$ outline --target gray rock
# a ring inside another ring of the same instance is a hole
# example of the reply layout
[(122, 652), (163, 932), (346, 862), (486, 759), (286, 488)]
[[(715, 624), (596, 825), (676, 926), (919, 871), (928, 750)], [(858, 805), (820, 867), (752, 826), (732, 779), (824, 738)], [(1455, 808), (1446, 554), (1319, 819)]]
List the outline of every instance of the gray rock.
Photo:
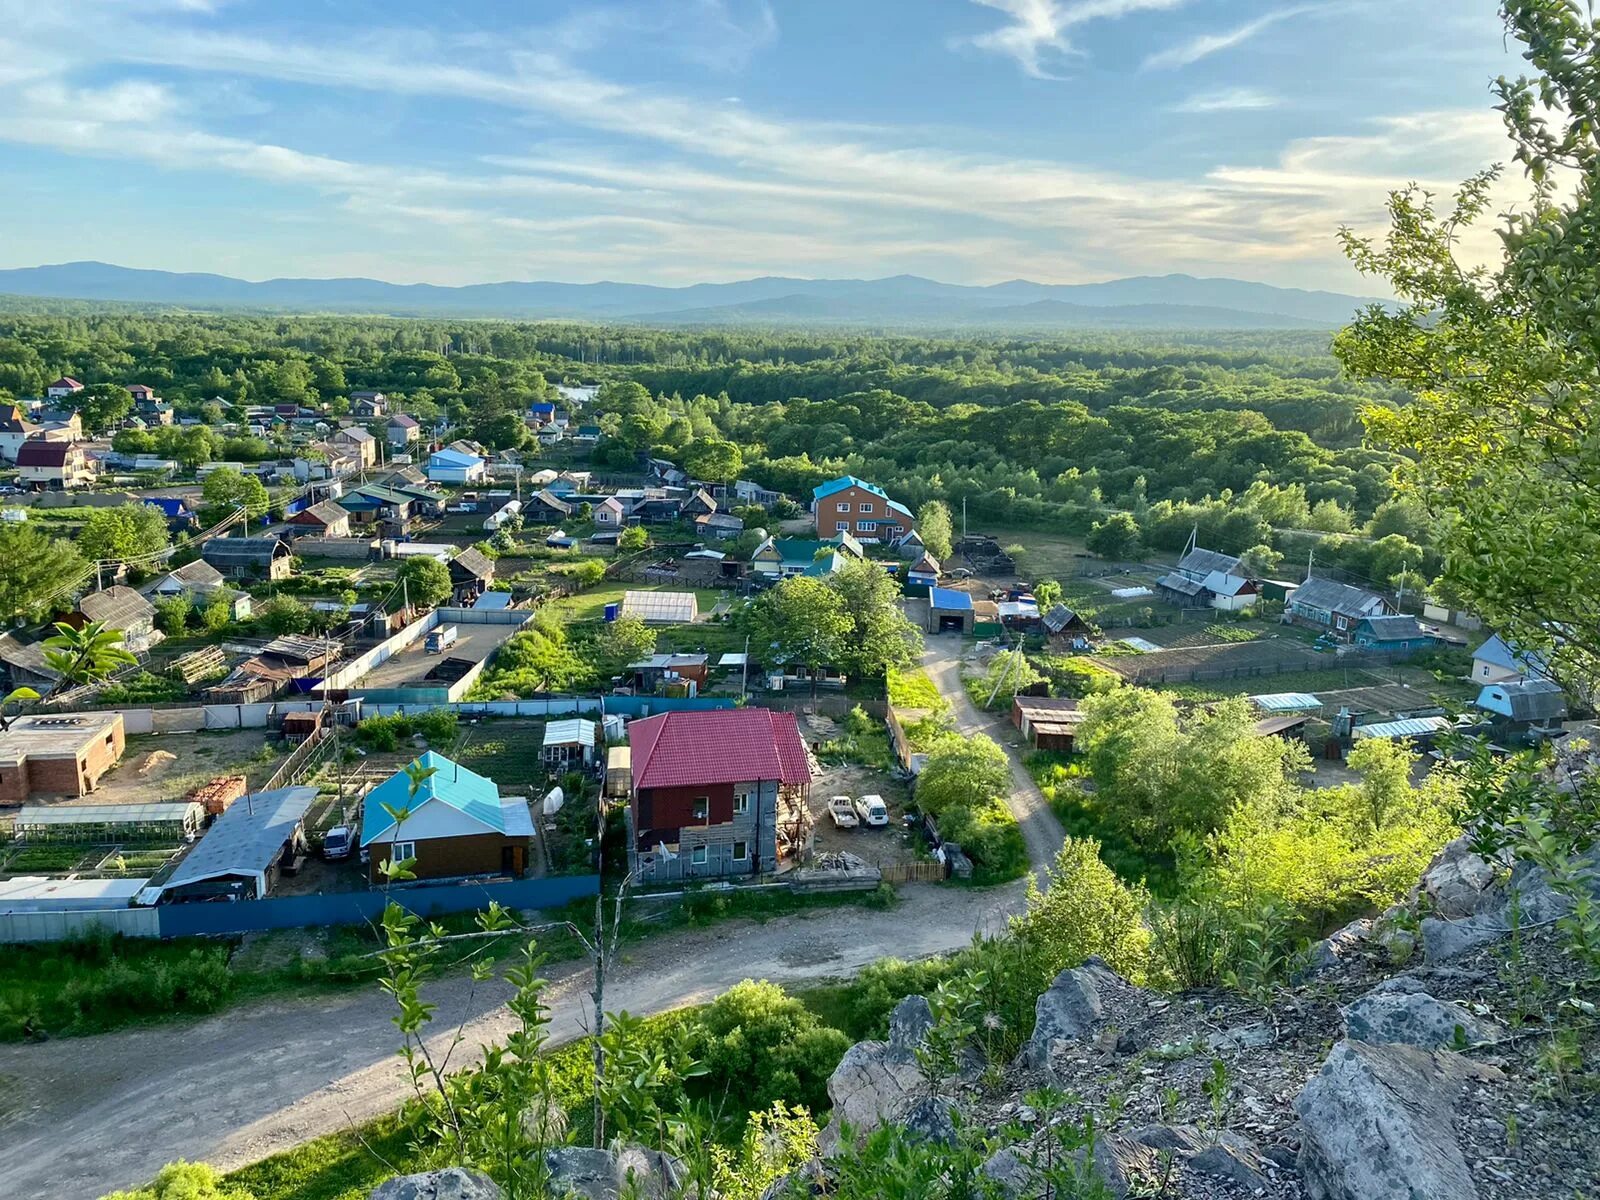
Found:
[(1211, 1033), (1206, 1040), (1206, 1047), (1214, 1053), (1226, 1050), (1240, 1050), (1261, 1048), (1272, 1044), (1277, 1037), (1271, 1026), (1265, 1023), (1254, 1023)]
[(1129, 1136), (1135, 1141), (1154, 1150), (1183, 1154), (1199, 1153), (1205, 1146), (1205, 1140), (1194, 1126), (1188, 1125), (1173, 1126), (1165, 1125), (1150, 1125), (1133, 1130)]
[(371, 1193), (370, 1200), (500, 1200), (503, 1194), (498, 1186), (487, 1176), (479, 1172), (457, 1167), (397, 1177), (386, 1181)]
[(1144, 1195), (1148, 1186), (1161, 1178), (1164, 1170), (1160, 1153), (1126, 1136), (1116, 1133), (1099, 1135), (1095, 1140), (1089, 1168), (1114, 1200), (1123, 1200), (1131, 1195)]
[(1303, 1135), (1298, 1165), (1310, 1200), (1476, 1200), (1477, 1192), (1452, 1126), (1453, 1110), (1469, 1078), (1499, 1079), (1499, 1072), (1448, 1052), (1429, 1053), (1401, 1045), (1378, 1046), (1347, 1040), (1336, 1044), (1318, 1074), (1310, 1080), (1295, 1101)]
[(1012, 1150), (1005, 1147), (990, 1157), (979, 1170), (997, 1184), (1008, 1197), (1019, 1197), (1028, 1185), (1032, 1175), (1031, 1168)]
[(1415, 953), (1418, 945), (1418, 936), (1410, 929), (1401, 925), (1385, 925), (1377, 937), (1377, 943), (1384, 951), (1391, 963), (1402, 964), (1409, 961)]
[(906, 996), (892, 1011), (889, 1020), (888, 1050), (891, 1054), (908, 1059), (914, 1058), (916, 1050), (921, 1047), (934, 1022), (929, 1002), (921, 995)]
[(1374, 990), (1343, 1009), (1347, 1038), (1371, 1044), (1399, 1044), (1430, 1050), (1453, 1045), (1458, 1028), (1469, 1043), (1489, 1041), (1500, 1035), (1500, 1029), (1493, 1023), (1479, 1018), (1456, 1004), (1439, 1000), (1424, 991)]
[(553, 1195), (591, 1200), (616, 1200), (626, 1194), (633, 1200), (666, 1200), (679, 1194), (687, 1175), (682, 1164), (670, 1155), (636, 1146), (628, 1146), (617, 1152), (570, 1146), (547, 1151), (545, 1159)]
[(955, 1103), (946, 1097), (935, 1096), (921, 1099), (912, 1105), (901, 1119), (901, 1124), (909, 1138), (913, 1140), (948, 1145), (956, 1142), (959, 1111)]
[(1374, 922), (1369, 918), (1363, 918), (1355, 921), (1309, 947), (1307, 966), (1300, 974), (1304, 977), (1329, 973), (1342, 967), (1348, 959), (1366, 945), (1372, 936)]
[(1062, 971), (1046, 991), (1037, 998), (1034, 1031), (1022, 1054), (1026, 1063), (1037, 1068), (1047, 1068), (1057, 1042), (1093, 1043), (1103, 1029), (1107, 1000), (1120, 992), (1132, 996), (1141, 991), (1119, 978), (1099, 957), (1092, 957), (1079, 967)]
[(1498, 907), (1501, 899), (1496, 890), (1498, 871), (1494, 864), (1471, 851), (1468, 838), (1462, 835), (1441, 850), (1422, 876), (1419, 889), (1427, 901), (1430, 913), (1440, 919), (1453, 920), (1472, 916), (1489, 909)]
[(914, 996), (901, 1001), (891, 1016), (889, 1041), (862, 1041), (848, 1049), (828, 1081), (827, 1088), (833, 1109), (832, 1118), (819, 1137), (819, 1148), (826, 1157), (839, 1152), (843, 1125), (848, 1124), (857, 1136), (867, 1135), (885, 1124), (899, 1123), (928, 1092), (927, 1081), (914, 1057), (932, 1024), (931, 1011), (924, 997)]
[(1266, 1190), (1269, 1182), (1265, 1175), (1266, 1163), (1259, 1149), (1253, 1141), (1240, 1135), (1224, 1132), (1217, 1143), (1210, 1146), (1188, 1159), (1188, 1165), (1195, 1171), (1231, 1182), (1248, 1193)]
[(1446, 920), (1430, 917), (1424, 918), (1420, 924), (1424, 958), (1431, 963), (1448, 961), (1507, 936), (1510, 931), (1500, 913), (1488, 912), (1455, 920)]

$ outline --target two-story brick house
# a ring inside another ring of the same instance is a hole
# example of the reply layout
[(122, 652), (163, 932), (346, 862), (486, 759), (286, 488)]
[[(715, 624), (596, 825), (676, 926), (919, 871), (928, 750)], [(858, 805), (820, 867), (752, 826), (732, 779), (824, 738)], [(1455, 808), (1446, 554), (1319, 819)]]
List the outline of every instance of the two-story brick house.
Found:
[(812, 509), (819, 538), (830, 539), (844, 533), (852, 536), (862, 543), (896, 544), (914, 530), (914, 517), (907, 507), (891, 499), (881, 488), (853, 476), (845, 475), (814, 488)]
[(778, 866), (778, 827), (785, 814), (808, 803), (811, 764), (794, 715), (755, 708), (675, 712), (633, 721), (628, 728), (631, 763), (629, 818), (629, 863), (639, 882), (658, 882), (769, 872)]

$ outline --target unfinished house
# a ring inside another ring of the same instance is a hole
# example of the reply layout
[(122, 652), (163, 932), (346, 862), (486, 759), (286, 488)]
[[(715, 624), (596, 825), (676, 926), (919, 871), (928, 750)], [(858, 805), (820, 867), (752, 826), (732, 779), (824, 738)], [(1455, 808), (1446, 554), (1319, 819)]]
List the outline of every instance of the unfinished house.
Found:
[(124, 722), (119, 712), (88, 712), (65, 715), (20, 715), (0, 736), (0, 805), (21, 804), (33, 795), (82, 796), (94, 791), (101, 777), (122, 755), (125, 744)]
[(631, 722), (628, 728), (632, 775), (628, 814), (630, 867), (641, 884), (770, 872), (777, 869), (781, 826), (791, 842), (803, 842), (809, 830), (793, 831), (793, 822), (804, 822), (812, 777), (811, 761), (793, 715), (753, 707), (707, 711), (676, 711)]

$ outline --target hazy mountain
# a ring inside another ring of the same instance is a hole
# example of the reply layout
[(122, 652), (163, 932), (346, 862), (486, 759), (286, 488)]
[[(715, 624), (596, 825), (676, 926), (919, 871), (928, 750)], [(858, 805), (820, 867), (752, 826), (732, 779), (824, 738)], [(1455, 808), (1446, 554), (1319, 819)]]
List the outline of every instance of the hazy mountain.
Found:
[(93, 261), (0, 271), (0, 294), (206, 307), (239, 307), (380, 313), (572, 318), (659, 323), (836, 323), (1037, 328), (1097, 327), (1298, 329), (1339, 327), (1367, 300), (1334, 293), (1281, 288), (1239, 280), (1178, 275), (1130, 278), (1083, 285), (1049, 285), (1017, 280), (985, 287), (954, 285), (907, 275), (870, 280), (761, 277), (737, 282), (668, 287), (623, 283), (504, 282), (452, 287), (395, 284), (364, 278), (242, 280), (221, 275), (130, 269)]

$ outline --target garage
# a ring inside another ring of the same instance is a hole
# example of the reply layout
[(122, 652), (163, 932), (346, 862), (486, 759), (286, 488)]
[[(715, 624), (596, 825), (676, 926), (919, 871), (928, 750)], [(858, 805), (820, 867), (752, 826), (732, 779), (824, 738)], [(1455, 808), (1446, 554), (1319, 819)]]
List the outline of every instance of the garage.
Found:
[(953, 632), (968, 635), (973, 631), (974, 609), (972, 596), (964, 592), (932, 586), (930, 593), (927, 630), (931, 633)]

